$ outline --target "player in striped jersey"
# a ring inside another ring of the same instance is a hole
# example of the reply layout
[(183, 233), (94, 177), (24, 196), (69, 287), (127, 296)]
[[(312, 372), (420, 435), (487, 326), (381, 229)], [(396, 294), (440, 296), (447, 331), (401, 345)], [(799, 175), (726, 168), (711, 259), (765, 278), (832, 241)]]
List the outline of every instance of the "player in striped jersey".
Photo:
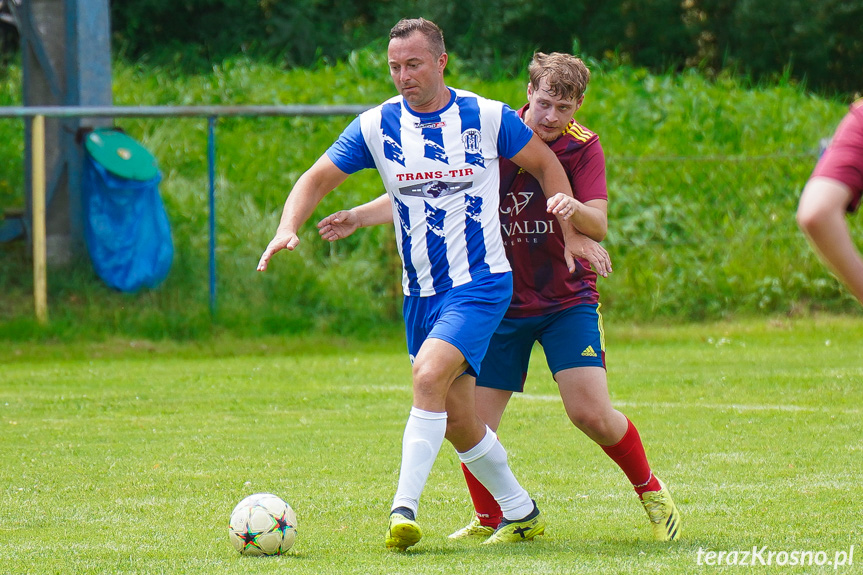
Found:
[[(400, 475), (385, 540), (386, 547), (403, 550), (417, 543), (423, 534), (415, 518), (421, 493), (444, 438), (452, 443), (463, 462), (501, 505), (503, 518), (489, 543), (531, 538), (544, 532), (544, 522), (536, 505), (514, 477), (508, 465), (506, 453), (494, 433), (478, 418), (474, 405), (475, 379), (493, 332), (505, 312), (512, 295), (512, 276), (500, 236), (498, 158), (506, 157), (536, 176), (549, 199), (548, 210), (563, 221), (572, 211), (570, 183), (555, 156), (507, 105), (448, 87), (442, 76), (448, 60), (440, 28), (425, 19), (402, 20), (391, 30), (388, 55), (390, 73), (399, 95), (358, 116), (315, 164), (298, 179), (287, 199), (278, 229), (259, 261), (258, 271), (265, 271), (272, 256), (281, 249), (294, 250), (300, 242), (296, 231), (308, 219), (321, 198), (362, 168), (377, 168), (386, 189), (392, 208), (375, 222), (395, 221), (398, 249), (403, 263), (404, 311), (408, 348), (413, 366), (413, 404), (403, 435)], [(564, 255), (574, 267), (571, 252)]]
[[(590, 73), (580, 58), (558, 53), (549, 55), (538, 53), (531, 62), (527, 104), (519, 112), (525, 122), (554, 151), (571, 181), (576, 198), (566, 200), (573, 208), (569, 222), (581, 233), (574, 242), (580, 255), (574, 271), (564, 258), (563, 227), (546, 213), (545, 202), (537, 180), (509, 160), (501, 160), (501, 223), (506, 252), (514, 270), (514, 293), (510, 307), (491, 341), (477, 381), (476, 404), (479, 415), (495, 432), (513, 392), (522, 392), (531, 351), (536, 340), (542, 344), (570, 420), (601, 447), (628, 477), (648, 514), (655, 539), (671, 540), (680, 536), (680, 516), (666, 487), (653, 475), (636, 427), (621, 413), (612, 407), (607, 389), (604, 339), (594, 267), (603, 277), (612, 271), (608, 253), (596, 242), (604, 238), (607, 228), (607, 196), (604, 155), (597, 135), (576, 122), (573, 116), (582, 104)], [(449, 536), (454, 539), (480, 536), (492, 538), (501, 516), (497, 502), (463, 464), (476, 513), (471, 523)], [(367, 204), (328, 216), (319, 225), (322, 237), (331, 241), (348, 236), (367, 222), (385, 218), (370, 215), (385, 212), (385, 203), (379, 198)]]
[(803, 191), (797, 211), (797, 221), (812, 246), (821, 258), (858, 300), (863, 304), (863, 259), (854, 242), (845, 218), (846, 214), (857, 211), (863, 194), (863, 98), (851, 104), (850, 110), (840, 123), (829, 146), (817, 164)]

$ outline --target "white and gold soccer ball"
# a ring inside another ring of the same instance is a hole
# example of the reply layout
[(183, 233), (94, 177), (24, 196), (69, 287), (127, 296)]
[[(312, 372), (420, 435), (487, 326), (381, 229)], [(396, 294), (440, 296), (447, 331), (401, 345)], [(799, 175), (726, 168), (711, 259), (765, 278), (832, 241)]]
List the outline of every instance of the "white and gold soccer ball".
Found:
[(232, 544), (242, 555), (257, 556), (281, 555), (287, 552), (294, 543), (297, 531), (297, 517), (291, 506), (278, 496), (268, 493), (258, 493), (247, 497), (238, 503), (231, 514), (229, 525), (229, 537)]

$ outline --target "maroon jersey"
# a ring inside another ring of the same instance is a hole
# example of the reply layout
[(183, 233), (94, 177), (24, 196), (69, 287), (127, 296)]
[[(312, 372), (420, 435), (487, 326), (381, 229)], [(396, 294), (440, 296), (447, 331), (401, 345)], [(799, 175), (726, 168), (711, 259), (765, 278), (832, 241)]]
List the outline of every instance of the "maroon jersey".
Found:
[(850, 110), (838, 127), (831, 143), (816, 166), (811, 177), (825, 177), (839, 181), (847, 185), (852, 190), (854, 197), (847, 210), (855, 211), (859, 205), (863, 191), (863, 98), (853, 103)]
[[(596, 287), (596, 275), (586, 260), (578, 258), (574, 274), (569, 272), (565, 262), (563, 236), (556, 218), (547, 212), (547, 202), (539, 182), (531, 175), (507, 159), (500, 158), (501, 185), (500, 219), (506, 252), (513, 269), (514, 293), (506, 317), (528, 317), (548, 314), (580, 304), (594, 304), (600, 300)], [(550, 145), (562, 164), (572, 186), (575, 198), (582, 202), (607, 198), (607, 192), (604, 155), (598, 136), (572, 120), (562, 136)], [(518, 113), (523, 118), (527, 104)]]

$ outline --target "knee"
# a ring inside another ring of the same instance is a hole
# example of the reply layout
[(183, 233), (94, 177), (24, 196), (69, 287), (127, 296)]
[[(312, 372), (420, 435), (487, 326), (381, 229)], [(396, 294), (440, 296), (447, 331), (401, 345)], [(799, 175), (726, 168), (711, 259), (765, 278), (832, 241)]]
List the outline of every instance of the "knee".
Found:
[(568, 411), (569, 418), (575, 426), (592, 440), (603, 445), (611, 445), (619, 441), (625, 432), (627, 424), (626, 417), (613, 409), (606, 411), (582, 409), (572, 412)]
[(592, 438), (599, 437), (607, 437), (611, 432), (614, 422), (615, 410), (611, 409), (602, 409), (598, 406), (582, 405), (576, 408), (567, 410), (568, 415), (572, 423), (580, 430)]
[(601, 431), (604, 426), (604, 419), (603, 414), (584, 409), (568, 410), (568, 415), (571, 422), (579, 429), (587, 433)]
[(446, 382), (442, 374), (429, 362), (418, 362), (413, 365), (412, 375), (414, 396), (419, 398), (436, 399), (441, 399), (446, 397)]

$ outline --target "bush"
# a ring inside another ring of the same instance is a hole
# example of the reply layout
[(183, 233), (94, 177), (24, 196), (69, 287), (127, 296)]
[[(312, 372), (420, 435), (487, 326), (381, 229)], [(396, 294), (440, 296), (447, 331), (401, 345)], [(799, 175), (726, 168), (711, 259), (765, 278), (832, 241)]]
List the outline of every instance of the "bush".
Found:
[(445, 32), (448, 49), (463, 56), (464, 69), (489, 79), (518, 75), (531, 51), (572, 51), (592, 58), (645, 67), (655, 73), (697, 67), (713, 74), (729, 68), (759, 80), (787, 77), (825, 92), (850, 94), (860, 90), (859, 70), (863, 67), (863, 1), (834, 0), (620, 0), (555, 3), (537, 0), (418, 0), (407, 13), (402, 3), (353, 0), (143, 0), (136, 2), (113, 2), (111, 10), (116, 48), (129, 59), (182, 67), (185, 71), (204, 71), (228, 57), (244, 54), (290, 67), (305, 67), (343, 59), (360, 46), (384, 47), (391, 26), (402, 17), (424, 16), (437, 22)]
[[(799, 192), (814, 165), (819, 139), (831, 134), (846, 107), (831, 101), (812, 97), (793, 85), (747, 86), (726, 75), (710, 81), (695, 73), (656, 76), (641, 68), (619, 67), (596, 71), (578, 120), (600, 135), (609, 165), (609, 235), (605, 243), (612, 257), (615, 273), (599, 282), (604, 311), (619, 319), (703, 319), (739, 314), (789, 313), (811, 308), (844, 311), (857, 308), (808, 248), (793, 219)], [(117, 123), (154, 153), (164, 174), (161, 190), (175, 239), (175, 262), (167, 281), (157, 289), (134, 295), (116, 293), (101, 285), (86, 263), (69, 270), (49, 270), (50, 327), (40, 329), (32, 323), (32, 269), (25, 243), (0, 244), (0, 338), (106, 337), (115, 333), (136, 337), (200, 338), (224, 329), (240, 335), (301, 332), (316, 329), (331, 333), (371, 334), (400, 322), (400, 266), (391, 226), (367, 229), (332, 245), (319, 240), (314, 223), (329, 213), (373, 199), (383, 192), (379, 177), (371, 169), (356, 175), (326, 197), (302, 231), (298, 252), (278, 254), (265, 274), (255, 272), (256, 263), (275, 229), (287, 193), (302, 172), (320, 156), (349, 122), (345, 117), (236, 118), (217, 121), (217, 306), (211, 322), (209, 311), (207, 209), (207, 128), (205, 119), (125, 119)], [(224, 61), (207, 74), (187, 76), (143, 65), (115, 65), (115, 101), (116, 105), (378, 103), (394, 92), (379, 52), (361, 51), (329, 68), (288, 70), (242, 58)], [(526, 77), (488, 82), (455, 69), (449, 83), (519, 106), (523, 101)], [(0, 141), (19, 141), (18, 122), (0, 122)], [(6, 166), (18, 161), (20, 151), (0, 150)]]

